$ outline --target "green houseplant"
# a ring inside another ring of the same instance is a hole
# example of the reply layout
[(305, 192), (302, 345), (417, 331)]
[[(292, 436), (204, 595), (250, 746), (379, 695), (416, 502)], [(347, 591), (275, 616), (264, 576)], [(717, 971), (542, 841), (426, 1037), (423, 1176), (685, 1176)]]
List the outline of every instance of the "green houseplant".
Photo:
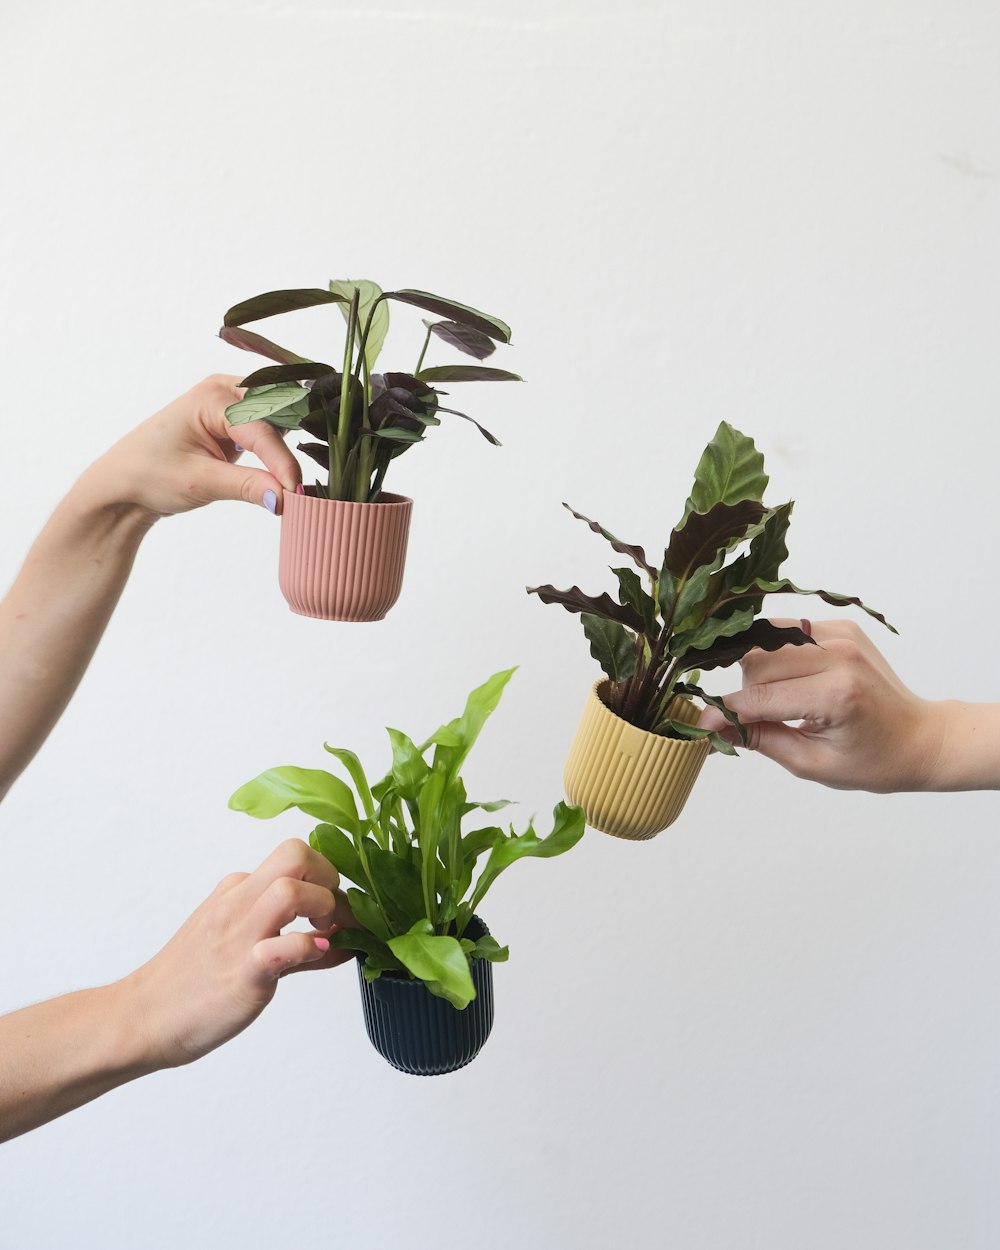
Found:
[(566, 795), (586, 809), (591, 826), (632, 840), (653, 836), (677, 817), (712, 746), (725, 754), (737, 753), (723, 737), (699, 727), (693, 696), (721, 710), (746, 743), (745, 729), (723, 700), (706, 692), (698, 682), (701, 672), (734, 664), (755, 647), (770, 652), (787, 645), (816, 645), (806, 631), (757, 619), (767, 594), (814, 595), (834, 606), (856, 605), (892, 630), (883, 616), (852, 596), (801, 587), (781, 575), (793, 502), (768, 507), (762, 500), (768, 481), (763, 458), (751, 439), (723, 421), (701, 457), (681, 519), (671, 532), (661, 562), (651, 563), (641, 546), (621, 541), (598, 523), (565, 506), (635, 567), (616, 567), (617, 594), (588, 595), (575, 586), (563, 591), (551, 585), (528, 587), (528, 592), (580, 615), (592, 654), (606, 675), (592, 690), (566, 766)]
[[(471, 421), (492, 445), (499, 440), (465, 413), (441, 403), (440, 383), (520, 380), (516, 374), (478, 362), (425, 366), (424, 360), (433, 339), (480, 361), (491, 355), (498, 343), (510, 343), (510, 329), (502, 320), (458, 302), (418, 290), (384, 291), (370, 280), (334, 280), (327, 287), (270, 291), (229, 308), (219, 335), (228, 343), (276, 361), (244, 377), (245, 396), (226, 410), (227, 419), (233, 427), (260, 418), (283, 430), (298, 430), (308, 437), (297, 448), (322, 466), (324, 474), (299, 494), (286, 493), (283, 501), (279, 584), (292, 609), (300, 614), (338, 620), (380, 620), (399, 596), (412, 501), (383, 490), (390, 463), (425, 437), (428, 428), (441, 424), (441, 413)], [(339, 367), (303, 357), (245, 327), (264, 318), (324, 304), (338, 304), (347, 324)], [(423, 347), (413, 372), (374, 372), (389, 329), (391, 300), (436, 314), (441, 320), (427, 321)]]
[(391, 729), (392, 767), (378, 782), (370, 785), (358, 757), (346, 748), (325, 747), (343, 765), (351, 784), (326, 771), (284, 767), (269, 770), (235, 791), (229, 807), (265, 819), (294, 807), (321, 821), (309, 840), (354, 885), (346, 892), (361, 929), (342, 930), (331, 937), (331, 944), (360, 952), (359, 976), (369, 1037), (380, 1053), (401, 1070), (426, 1075), (452, 1071), (473, 1059), (488, 1035), (493, 1017), (491, 964), (509, 956), (475, 913), (500, 872), (522, 857), (550, 858), (571, 849), (584, 833), (584, 812), (561, 802), (556, 805), (552, 833), (540, 838), (531, 822), (521, 835), (487, 823), (465, 831), (462, 826), (473, 813), (494, 813), (508, 802), (470, 802), (459, 772), (514, 670), (500, 671), (471, 693), (461, 716), (438, 728), (421, 746), (399, 730)]

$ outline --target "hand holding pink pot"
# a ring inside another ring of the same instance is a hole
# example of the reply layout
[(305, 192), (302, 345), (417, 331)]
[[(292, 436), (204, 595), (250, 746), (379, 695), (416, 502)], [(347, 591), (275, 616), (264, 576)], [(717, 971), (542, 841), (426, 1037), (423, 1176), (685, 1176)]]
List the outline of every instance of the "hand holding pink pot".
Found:
[[(133, 505), (151, 521), (221, 500), (242, 500), (280, 512), (283, 489), (294, 490), (301, 480), (300, 466), (276, 429), (261, 420), (240, 426), (237, 445), (224, 415), (226, 407), (238, 401), (244, 393), (235, 376), (219, 374), (204, 379), (126, 435), (88, 469), (77, 488), (102, 505)], [(261, 469), (236, 464), (243, 449), (253, 453), (265, 467)]]

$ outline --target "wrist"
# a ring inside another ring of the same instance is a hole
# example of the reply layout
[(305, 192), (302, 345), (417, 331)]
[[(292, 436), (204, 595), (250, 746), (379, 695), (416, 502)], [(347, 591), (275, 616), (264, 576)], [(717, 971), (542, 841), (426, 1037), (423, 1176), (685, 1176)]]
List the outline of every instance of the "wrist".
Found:
[(160, 1002), (150, 982), (147, 964), (108, 988), (114, 992), (121, 1044), (124, 1052), (143, 1075), (177, 1065), (178, 1061), (171, 1053), (172, 1048), (161, 1022)]
[(937, 791), (956, 791), (1000, 789), (1000, 704), (981, 704), (949, 700), (930, 704), (936, 724), (937, 750), (927, 773), (927, 784), (922, 788)]

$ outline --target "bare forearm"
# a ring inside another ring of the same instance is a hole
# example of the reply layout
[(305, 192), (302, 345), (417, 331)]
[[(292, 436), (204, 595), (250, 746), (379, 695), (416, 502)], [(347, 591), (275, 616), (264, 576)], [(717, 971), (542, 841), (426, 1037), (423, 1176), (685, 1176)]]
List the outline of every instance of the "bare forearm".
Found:
[(940, 749), (929, 775), (927, 789), (945, 791), (1000, 789), (1000, 704), (978, 704), (959, 701), (948, 701), (929, 705), (942, 728)]
[(0, 605), (0, 798), (38, 750), (69, 701), (93, 655), (126, 582), (142, 538), (153, 519), (140, 507), (108, 503), (86, 474), (56, 510), (33, 545), (10, 591)]
[(141, 1015), (131, 993), (131, 984), (128, 979), (115, 985), (80, 991), (0, 1017), (0, 1142), (11, 1139), (72, 1110), (122, 1084), (154, 1070), (158, 1065), (149, 1058), (141, 1027)]

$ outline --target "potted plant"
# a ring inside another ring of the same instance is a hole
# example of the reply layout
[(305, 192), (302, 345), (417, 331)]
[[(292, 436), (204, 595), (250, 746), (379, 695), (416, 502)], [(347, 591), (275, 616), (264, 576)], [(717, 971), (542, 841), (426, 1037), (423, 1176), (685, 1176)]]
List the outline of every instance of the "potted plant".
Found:
[[(327, 288), (270, 291), (235, 305), (225, 315), (220, 336), (229, 343), (277, 362), (243, 378), (246, 395), (225, 411), (232, 427), (262, 418), (281, 430), (300, 430), (309, 437), (297, 447), (323, 467), (326, 476), (298, 493), (284, 492), (279, 561), (279, 585), (293, 612), (329, 620), (368, 621), (381, 619), (400, 595), (412, 500), (383, 490), (390, 462), (424, 438), (427, 428), (440, 424), (440, 413), (473, 419), (441, 403), (437, 383), (520, 380), (515, 373), (481, 364), (423, 365), (432, 337), (480, 361), (491, 355), (497, 342), (510, 343), (510, 329), (503, 321), (462, 304), (418, 290), (385, 291), (369, 280), (331, 281)], [(338, 303), (347, 322), (341, 368), (302, 357), (246, 328), (247, 324), (293, 310)], [(389, 300), (411, 305), (445, 318), (427, 322), (423, 348), (413, 372), (374, 373), (374, 367), (389, 330)], [(499, 440), (473, 420), (484, 437), (495, 446)]]
[(505, 868), (522, 857), (554, 857), (574, 847), (584, 832), (584, 812), (561, 802), (555, 806), (553, 832), (540, 838), (531, 822), (521, 835), (490, 824), (465, 831), (462, 823), (475, 812), (498, 812), (507, 802), (470, 802), (459, 772), (514, 670), (498, 672), (469, 696), (463, 714), (438, 729), (419, 747), (403, 732), (389, 728), (393, 764), (383, 778), (370, 786), (358, 757), (346, 748), (325, 747), (344, 767), (353, 786), (326, 771), (286, 767), (271, 769), (235, 791), (229, 807), (266, 819), (295, 806), (320, 821), (309, 842), (355, 885), (346, 892), (360, 929), (345, 929), (331, 935), (331, 945), (358, 951), (360, 984), (368, 1034), (375, 1048), (394, 1066), (411, 1074), (434, 1075), (455, 1070), (473, 1060), (488, 1037), (493, 1021), (492, 963), (508, 959), (508, 948), (499, 944), (476, 913), (487, 891)]
[(705, 692), (698, 683), (700, 672), (734, 664), (755, 647), (770, 652), (787, 645), (816, 645), (805, 630), (756, 619), (767, 594), (815, 595), (833, 606), (856, 605), (893, 630), (883, 616), (852, 596), (802, 588), (781, 575), (793, 502), (767, 507), (762, 500), (768, 480), (762, 456), (751, 439), (723, 421), (701, 457), (682, 517), (670, 534), (662, 562), (650, 563), (642, 547), (621, 541), (597, 523), (564, 505), (636, 567), (614, 567), (618, 594), (587, 595), (576, 586), (561, 591), (550, 585), (528, 587), (528, 592), (580, 615), (592, 654), (606, 675), (592, 687), (566, 765), (564, 779), (568, 800), (585, 808), (589, 824), (601, 831), (632, 840), (649, 839), (677, 818), (712, 747), (728, 755), (737, 753), (727, 740), (698, 726), (699, 710), (692, 696), (719, 709), (736, 728), (745, 746), (746, 730), (722, 699)]

